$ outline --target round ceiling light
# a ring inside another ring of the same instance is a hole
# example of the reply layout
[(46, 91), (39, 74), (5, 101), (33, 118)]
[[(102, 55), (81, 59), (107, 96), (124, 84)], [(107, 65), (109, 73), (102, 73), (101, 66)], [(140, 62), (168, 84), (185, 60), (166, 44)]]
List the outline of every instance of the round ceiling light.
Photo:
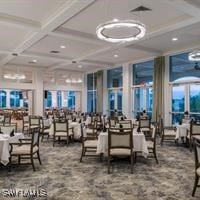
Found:
[(5, 74), (4, 77), (6, 79), (13, 79), (13, 80), (17, 79), (18, 80), (22, 80), (26, 78), (27, 77), (23, 74)]
[(190, 53), (189, 52), (188, 59), (191, 61), (200, 61), (200, 49), (194, 51)]
[(114, 43), (121, 42), (129, 42), (134, 40), (138, 40), (144, 37), (146, 30), (145, 25), (137, 21), (131, 20), (113, 20), (99, 25), (96, 29), (96, 33), (99, 39)]

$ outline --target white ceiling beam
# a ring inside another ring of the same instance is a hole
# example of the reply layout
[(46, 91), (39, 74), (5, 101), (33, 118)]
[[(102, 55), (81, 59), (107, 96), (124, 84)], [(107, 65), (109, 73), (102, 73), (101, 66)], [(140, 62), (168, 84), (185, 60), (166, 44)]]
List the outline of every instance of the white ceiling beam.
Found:
[(8, 26), (20, 27), (21, 28), (30, 30), (35, 31), (39, 30), (42, 27), (40, 23), (36, 21), (31, 20), (19, 17), (14, 16), (1, 13), (0, 14), (0, 24), (4, 24)]
[(134, 50), (138, 50), (149, 53), (161, 54), (162, 52), (158, 50), (151, 48), (139, 45), (140, 44), (134, 44), (132, 45), (124, 47), (130, 49)]
[[(71, 2), (72, 3), (66, 2), (64, 5), (62, 10), (61, 10), (45, 24), (40, 28), (38, 32), (31, 34), (21, 45), (17, 46), (13, 52), (15, 52), (19, 54), (23, 52), (30, 47), (36, 43), (41, 39), (58, 27), (74, 16), (94, 2), (97, 0), (85, 0), (83, 1), (75, 0)], [(4, 65), (6, 64), (13, 59), (13, 56), (12, 55), (8, 55), (7, 57), (0, 62), (0, 65)]]
[(188, 1), (182, 0), (167, 0), (164, 2), (175, 8), (178, 10), (180, 10), (187, 14), (196, 18), (196, 17), (200, 17), (200, 8), (196, 7), (195, 4), (192, 3), (192, 0), (186, 0)]
[(74, 35), (72, 35), (67, 33), (63, 33), (59, 31), (53, 31), (55, 32), (50, 32), (49, 35), (52, 36), (61, 38), (71, 40), (73, 40), (86, 43), (98, 45), (102, 46), (102, 42), (97, 39), (90, 38)]

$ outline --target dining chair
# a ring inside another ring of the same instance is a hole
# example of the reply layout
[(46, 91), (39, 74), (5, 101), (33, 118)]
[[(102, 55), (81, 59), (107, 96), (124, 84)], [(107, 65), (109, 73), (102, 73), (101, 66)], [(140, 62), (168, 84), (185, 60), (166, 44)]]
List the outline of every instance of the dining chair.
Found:
[(49, 138), (50, 124), (50, 120), (46, 118), (42, 118), (41, 121), (41, 131), (40, 132), (42, 137), (41, 141), (43, 141), (45, 134), (47, 137), (48, 140)]
[(70, 129), (68, 122), (68, 120), (64, 119), (60, 120), (54, 120), (53, 123), (54, 127), (53, 140), (53, 148), (56, 141), (60, 141), (62, 139), (66, 140), (67, 143), (67, 147), (68, 146), (70, 138), (74, 139), (74, 129), (72, 126)]
[(131, 120), (119, 120), (118, 123), (119, 124), (124, 128), (132, 128), (133, 130), (133, 125)]
[[(33, 132), (32, 133), (31, 138), (19, 139), (20, 142), (14, 143), (10, 143), (11, 148), (10, 151), (10, 164), (12, 161), (12, 157), (17, 156), (18, 158), (18, 164), (21, 164), (21, 160), (24, 159), (30, 159), (33, 170), (34, 172), (35, 170), (34, 159), (37, 158), (39, 161), (40, 165), (42, 164), (41, 162), (39, 150), (39, 134), (40, 129), (38, 127), (36, 130), (35, 128)], [(36, 157), (34, 157), (35, 153), (38, 156)]]
[(30, 133), (35, 132), (35, 128), (37, 131), (38, 129), (41, 130), (41, 118), (43, 117), (39, 116), (31, 115), (29, 117), (29, 134), (32, 134)]
[(2, 134), (6, 134), (10, 136), (14, 136), (13, 135), (16, 131), (17, 129), (16, 124), (12, 124), (14, 125), (11, 125), (7, 126), (9, 125), (5, 126), (0, 126), (0, 131)]
[(157, 155), (156, 146), (156, 141), (157, 133), (156, 128), (153, 129), (152, 127), (150, 131), (152, 135), (151, 134), (151, 138), (148, 138), (150, 139), (145, 142), (147, 142), (147, 146), (149, 153), (149, 154), (153, 154), (154, 159), (155, 158), (157, 165), (158, 163)]
[(198, 187), (200, 187), (200, 185), (198, 185), (199, 180), (200, 176), (200, 141), (195, 140), (194, 145), (195, 143), (195, 148), (194, 152), (195, 156), (195, 179), (193, 188), (192, 195), (193, 197), (195, 194), (197, 186)]
[(86, 129), (82, 123), (81, 125), (81, 134), (82, 150), (80, 160), (81, 163), (82, 161), (83, 156), (97, 156), (96, 152), (97, 150), (97, 141), (98, 141), (96, 136), (94, 134), (92, 138), (91, 134), (89, 137), (86, 131)]
[(22, 132), (24, 133), (26, 130), (28, 133), (29, 129), (29, 116), (27, 115), (23, 115), (22, 120)]
[(97, 131), (97, 121), (94, 121), (92, 122), (88, 125), (86, 129), (86, 133), (88, 138), (91, 137), (92, 138), (96, 138), (97, 139), (98, 138)]
[(109, 125), (109, 129), (110, 128), (116, 127), (115, 126), (118, 120), (117, 117), (109, 117), (108, 121)]
[(193, 140), (193, 136), (198, 135), (200, 135), (200, 123), (194, 122), (192, 121), (190, 124), (190, 131), (188, 133), (187, 137), (189, 144), (190, 151), (192, 151)]
[(126, 156), (125, 157), (129, 156), (131, 161), (131, 173), (133, 173), (133, 161), (134, 157), (133, 142), (133, 131), (131, 128), (127, 129), (116, 129), (112, 128), (108, 130), (108, 173), (110, 173), (110, 169), (111, 161), (112, 158), (118, 156), (122, 157)]
[(161, 137), (161, 140), (160, 144), (162, 145), (164, 141), (174, 141), (175, 143), (177, 142), (176, 139), (176, 127), (170, 126), (165, 126), (164, 128), (163, 118), (160, 118), (159, 123), (159, 129)]

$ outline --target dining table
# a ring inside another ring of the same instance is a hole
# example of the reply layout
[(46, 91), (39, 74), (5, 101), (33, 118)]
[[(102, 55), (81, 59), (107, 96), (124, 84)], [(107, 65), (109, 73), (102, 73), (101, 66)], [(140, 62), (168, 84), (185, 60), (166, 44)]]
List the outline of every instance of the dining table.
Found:
[[(69, 122), (69, 128), (73, 128), (74, 130), (74, 139), (80, 139), (81, 137), (81, 124), (78, 122)], [(49, 132), (49, 136), (53, 136), (54, 132), (54, 125), (53, 122), (50, 126)]]
[(22, 133), (14, 133), (14, 136), (10, 136), (6, 134), (0, 134), (0, 162), (4, 165), (6, 166), (9, 162), (10, 154), (10, 143), (14, 143), (19, 142), (19, 139), (23, 139), (24, 138), (24, 134)]
[(177, 140), (181, 138), (186, 138), (189, 130), (190, 130), (190, 124), (188, 123), (183, 123), (180, 125), (176, 125), (177, 131), (176, 129), (176, 134), (175, 139)]
[[(145, 158), (147, 157), (149, 153), (146, 138), (145, 140), (145, 135), (141, 132), (138, 133), (135, 129), (133, 132), (133, 141), (134, 151), (137, 152), (141, 152), (142, 154)], [(98, 154), (102, 154), (106, 156), (108, 152), (108, 132), (100, 132), (100, 133), (98, 137), (97, 145), (97, 149), (96, 153)]]

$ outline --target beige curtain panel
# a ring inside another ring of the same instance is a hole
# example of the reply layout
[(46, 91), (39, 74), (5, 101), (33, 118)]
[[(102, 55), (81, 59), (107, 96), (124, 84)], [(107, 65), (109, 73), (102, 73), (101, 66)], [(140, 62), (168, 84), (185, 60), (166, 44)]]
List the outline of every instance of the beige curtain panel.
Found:
[(163, 118), (164, 110), (164, 83), (165, 65), (165, 58), (166, 57), (163, 56), (155, 58), (154, 63), (154, 68), (153, 85), (153, 121), (159, 122), (158, 121), (160, 116), (161, 117)]

